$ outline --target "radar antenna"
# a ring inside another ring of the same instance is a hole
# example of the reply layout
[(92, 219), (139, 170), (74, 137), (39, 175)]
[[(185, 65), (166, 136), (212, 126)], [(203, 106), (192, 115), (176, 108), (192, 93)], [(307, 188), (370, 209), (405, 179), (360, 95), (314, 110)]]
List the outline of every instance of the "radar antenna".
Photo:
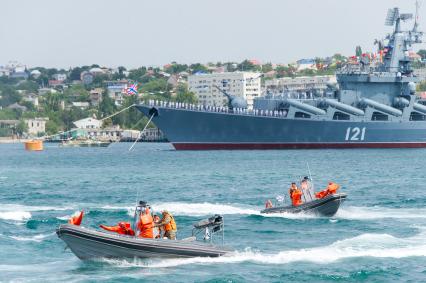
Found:
[(392, 8), (394, 9), (389, 9), (387, 15), (385, 22), (385, 25), (389, 26), (393, 26), (399, 16), (399, 9), (397, 8)]

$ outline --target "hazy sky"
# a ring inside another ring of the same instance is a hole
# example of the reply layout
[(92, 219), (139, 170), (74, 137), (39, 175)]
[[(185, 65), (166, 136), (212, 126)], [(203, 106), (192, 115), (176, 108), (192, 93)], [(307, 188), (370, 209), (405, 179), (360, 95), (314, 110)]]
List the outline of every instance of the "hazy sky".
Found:
[[(134, 67), (144, 65), (162, 65), (172, 61), (183, 63), (229, 61), (240, 61), (247, 58), (256, 58), (263, 62), (288, 63), (298, 59), (318, 56), (322, 57), (338, 53), (353, 55), (356, 45), (361, 45), (364, 50), (373, 50), (373, 40), (383, 36), (392, 29), (383, 25), (388, 8), (399, 6), (402, 12), (414, 12), (414, 0), (207, 0), (64, 0), (0, 0), (0, 66), (11, 60), (16, 60), (29, 66), (68, 67), (95, 63), (113, 67), (119, 66)], [(426, 1), (421, 1), (420, 28), (426, 32)]]

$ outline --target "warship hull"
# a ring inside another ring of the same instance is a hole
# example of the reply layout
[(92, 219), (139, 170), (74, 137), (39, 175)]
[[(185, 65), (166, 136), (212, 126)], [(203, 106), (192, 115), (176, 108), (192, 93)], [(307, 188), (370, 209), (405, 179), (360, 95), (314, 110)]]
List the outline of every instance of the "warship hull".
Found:
[(211, 150), (234, 149), (304, 149), (341, 148), (426, 148), (426, 121), (352, 121), (317, 119), (289, 118), (203, 111), (177, 108), (143, 105), (137, 105), (139, 110), (149, 117), (155, 112), (152, 121), (164, 134), (177, 150)]
[(80, 259), (85, 260), (100, 258), (165, 258), (188, 257), (217, 257), (230, 252), (230, 250), (222, 249), (213, 245), (194, 242), (189, 242), (182, 240), (151, 239), (137, 238), (129, 236), (120, 235), (97, 231), (78, 226), (66, 224), (59, 227), (56, 232), (59, 238), (63, 240), (73, 253)]

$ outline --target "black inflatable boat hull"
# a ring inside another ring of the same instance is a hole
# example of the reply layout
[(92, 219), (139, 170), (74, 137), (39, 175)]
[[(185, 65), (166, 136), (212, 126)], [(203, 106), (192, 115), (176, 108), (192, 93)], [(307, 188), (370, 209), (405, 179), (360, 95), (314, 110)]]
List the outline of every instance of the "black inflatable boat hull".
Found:
[(304, 203), (298, 206), (285, 206), (269, 208), (262, 210), (261, 213), (307, 213), (314, 214), (320, 216), (327, 216), (329, 217), (335, 215), (339, 208), (342, 202), (344, 202), (347, 196), (346, 194), (341, 193), (337, 194), (333, 194), (321, 199), (317, 199), (307, 203)]

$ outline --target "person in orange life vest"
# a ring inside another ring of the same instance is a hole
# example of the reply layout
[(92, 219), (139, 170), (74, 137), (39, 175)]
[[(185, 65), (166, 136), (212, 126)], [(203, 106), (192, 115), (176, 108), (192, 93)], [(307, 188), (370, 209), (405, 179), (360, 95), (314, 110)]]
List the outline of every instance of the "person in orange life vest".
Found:
[[(154, 227), (153, 230), (153, 234), (154, 238), (161, 238), (162, 236), (162, 232), (163, 232), (161, 228), (162, 227)], [(154, 221), (154, 225), (160, 223), (160, 217), (158, 215), (154, 215), (153, 219)]]
[(135, 233), (131, 228), (131, 226), (129, 222), (119, 222), (116, 226), (112, 226), (100, 225), (101, 228), (108, 231), (114, 232), (119, 234), (126, 235), (134, 236), (135, 234)]
[(296, 183), (293, 182), (289, 190), (289, 194), (292, 201), (292, 205), (295, 206), (297, 206), (301, 204), (302, 202), (301, 200), (302, 192), (297, 188)]
[(265, 204), (265, 208), (272, 208), (273, 206), (272, 201), (271, 200), (267, 200)]
[(138, 226), (139, 232), (140, 230), (139, 237), (146, 238), (152, 238), (154, 237), (153, 232), (153, 219), (149, 208), (147, 206), (145, 210), (145, 211), (142, 212), (139, 218)]
[(171, 240), (175, 240), (176, 238), (177, 227), (174, 218), (172, 214), (165, 210), (163, 211), (162, 212), (162, 216), (163, 216), (160, 222), (154, 225), (154, 227), (163, 227), (164, 231), (164, 237), (166, 237)]

